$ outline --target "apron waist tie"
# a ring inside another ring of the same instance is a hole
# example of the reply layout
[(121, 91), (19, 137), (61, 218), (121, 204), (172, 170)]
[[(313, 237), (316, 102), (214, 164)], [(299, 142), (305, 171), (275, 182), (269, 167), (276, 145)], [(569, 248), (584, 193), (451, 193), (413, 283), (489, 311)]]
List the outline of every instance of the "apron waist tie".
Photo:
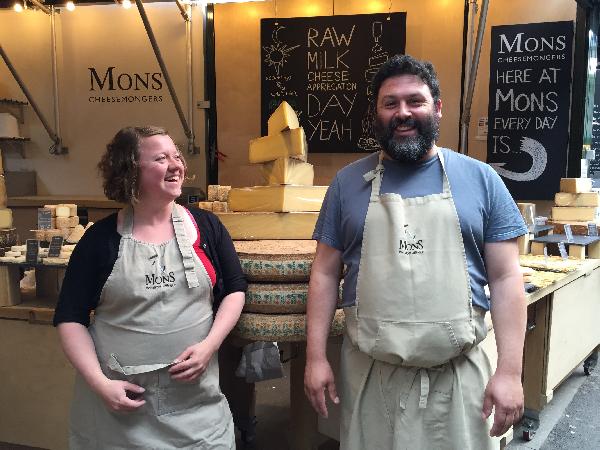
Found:
[(420, 387), (419, 408), (424, 410), (427, 406), (430, 384), (429, 376), (427, 370), (428, 369), (421, 368), (418, 372), (420, 376)]

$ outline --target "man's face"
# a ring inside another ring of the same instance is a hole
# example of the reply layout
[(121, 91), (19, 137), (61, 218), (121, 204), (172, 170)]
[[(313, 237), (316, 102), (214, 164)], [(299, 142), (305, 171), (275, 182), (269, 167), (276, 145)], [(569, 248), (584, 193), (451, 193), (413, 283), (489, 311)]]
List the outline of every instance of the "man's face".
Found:
[(434, 102), (429, 88), (417, 75), (400, 75), (386, 79), (381, 85), (377, 100), (377, 112), (374, 127), (375, 135), (387, 155), (397, 161), (414, 163), (422, 159), (432, 148), (439, 134), (439, 122), (442, 116), (441, 109), (441, 100)]

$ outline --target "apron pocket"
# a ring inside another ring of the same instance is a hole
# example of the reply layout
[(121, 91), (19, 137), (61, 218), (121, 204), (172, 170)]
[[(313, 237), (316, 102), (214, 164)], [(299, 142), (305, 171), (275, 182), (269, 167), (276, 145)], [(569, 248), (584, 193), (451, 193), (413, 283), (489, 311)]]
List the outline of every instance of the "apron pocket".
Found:
[(218, 384), (218, 377), (214, 376), (210, 366), (195, 382), (187, 383), (173, 380), (167, 370), (162, 370), (158, 372), (158, 384), (157, 415), (159, 416), (193, 408), (207, 407), (209, 405), (213, 404), (217, 405), (223, 399)]
[(475, 335), (469, 320), (469, 329), (459, 325), (458, 330), (449, 322), (414, 323), (380, 322), (373, 348), (370, 353), (375, 359), (397, 365), (426, 368), (444, 364), (461, 353), (464, 349), (471, 347), (475, 339)]

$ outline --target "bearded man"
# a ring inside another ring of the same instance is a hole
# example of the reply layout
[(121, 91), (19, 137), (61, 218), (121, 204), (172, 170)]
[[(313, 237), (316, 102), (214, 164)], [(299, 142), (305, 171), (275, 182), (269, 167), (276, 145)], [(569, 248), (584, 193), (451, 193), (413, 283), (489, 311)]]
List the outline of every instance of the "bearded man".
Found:
[[(327, 418), (327, 395), (335, 404), (341, 400), (341, 446), (342, 450), (386, 449), (437, 449), (484, 450), (493, 448), (493, 437), (501, 435), (520, 419), (523, 409), (521, 366), (526, 317), (526, 308), (516, 238), (528, 230), (511, 196), (498, 175), (488, 165), (436, 145), (442, 111), (439, 82), (432, 64), (399, 54), (386, 62), (372, 80), (376, 117), (374, 128), (382, 149), (339, 170), (329, 188), (312, 238), (319, 242), (310, 278), (307, 318), (307, 362), (305, 372), (305, 391), (315, 410)], [(341, 387), (338, 399), (334, 377), (326, 355), (326, 341), (336, 304), (340, 277), (344, 280), (342, 302), (347, 317), (340, 368)], [(498, 350), (497, 370), (493, 374), (487, 357), (478, 344), (486, 337), (485, 312), (490, 309)], [(488, 299), (483, 288), (487, 283), (492, 297)]]

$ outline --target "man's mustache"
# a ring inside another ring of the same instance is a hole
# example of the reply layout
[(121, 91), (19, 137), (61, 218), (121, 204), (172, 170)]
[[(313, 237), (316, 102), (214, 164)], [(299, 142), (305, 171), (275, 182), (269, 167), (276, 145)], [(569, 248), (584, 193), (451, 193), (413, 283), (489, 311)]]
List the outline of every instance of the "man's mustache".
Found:
[(399, 126), (416, 127), (420, 132), (420, 124), (415, 120), (411, 117), (404, 119), (404, 120), (398, 117), (393, 117), (388, 126), (388, 131), (391, 136), (394, 130)]

